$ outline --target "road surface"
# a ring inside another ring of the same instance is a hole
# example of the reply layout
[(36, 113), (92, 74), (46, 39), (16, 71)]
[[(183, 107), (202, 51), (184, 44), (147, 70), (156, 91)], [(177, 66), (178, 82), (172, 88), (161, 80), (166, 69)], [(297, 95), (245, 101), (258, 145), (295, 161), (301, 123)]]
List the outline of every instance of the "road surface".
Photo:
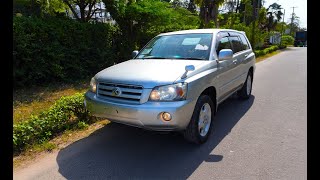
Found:
[(254, 78), (252, 97), (247, 101), (240, 101), (233, 97), (227, 100), (219, 106), (218, 112), (214, 123), (214, 130), (208, 142), (200, 147), (185, 142), (182, 136), (177, 133), (169, 134), (152, 132), (122, 125), (112, 123), (98, 130), (86, 138), (75, 142), (59, 152), (51, 154), (28, 167), (14, 172), (14, 179), (96, 179), (203, 179), (226, 179), (230, 180), (237, 179), (249, 180), (266, 179), (277, 179), (300, 180), (307, 179), (307, 48), (291, 48), (257, 64), (256, 72)]

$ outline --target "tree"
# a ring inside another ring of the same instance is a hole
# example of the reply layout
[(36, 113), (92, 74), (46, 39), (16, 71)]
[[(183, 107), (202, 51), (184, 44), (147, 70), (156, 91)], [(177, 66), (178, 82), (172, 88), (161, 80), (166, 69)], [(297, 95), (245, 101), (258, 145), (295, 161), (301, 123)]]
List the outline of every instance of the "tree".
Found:
[(188, 6), (188, 2), (186, 1), (176, 0), (172, 0), (171, 3), (172, 4), (174, 8), (179, 7), (183, 8), (187, 8)]
[(187, 8), (190, 12), (195, 13), (196, 11), (196, 9), (195, 0), (190, 0), (188, 4), (188, 7)]
[(267, 21), (266, 28), (269, 33), (272, 30), (274, 30), (278, 22), (280, 22), (283, 14), (281, 11), (281, 5), (277, 4), (278, 3), (274, 3), (270, 5), (267, 9)]
[[(99, 8), (95, 8), (95, 5), (100, 2), (102, 1), (100, 0), (61, 0), (69, 7), (73, 14), (76, 19), (81, 22), (87, 22), (91, 19), (94, 14), (98, 9)], [(76, 5), (79, 7), (80, 11), (80, 18), (76, 10), (75, 4)], [(86, 9), (88, 6), (88, 11), (86, 11)]]
[(199, 18), (184, 8), (177, 7), (173, 9), (172, 4), (163, 1), (157, 0), (133, 0), (129, 1), (123, 0), (103, 0), (106, 6), (107, 11), (108, 11), (119, 27), (121, 35), (119, 37), (118, 41), (121, 41), (119, 48), (120, 56), (126, 55), (121, 59), (125, 59), (129, 58), (130, 53), (128, 51), (136, 50), (140, 48), (150, 40), (151, 38), (160, 33), (177, 30), (186, 29), (197, 28), (199, 23)]
[(290, 35), (294, 36), (295, 32), (299, 31), (300, 30), (299, 23), (300, 25), (300, 20), (299, 20), (300, 18), (294, 13), (293, 13), (291, 18), (289, 19), (291, 20), (290, 27)]
[(64, 14), (67, 7), (67, 6), (63, 1), (59, 0), (32, 0), (30, 1), (35, 1), (40, 4), (41, 10), (42, 15), (47, 15), (54, 16), (58, 14)]
[(199, 13), (200, 18), (202, 21), (200, 28), (208, 27), (210, 20), (213, 20), (215, 24), (216, 27), (219, 28), (218, 15), (218, 8), (223, 4), (224, 0), (195, 0), (195, 3), (200, 6), (200, 15)]

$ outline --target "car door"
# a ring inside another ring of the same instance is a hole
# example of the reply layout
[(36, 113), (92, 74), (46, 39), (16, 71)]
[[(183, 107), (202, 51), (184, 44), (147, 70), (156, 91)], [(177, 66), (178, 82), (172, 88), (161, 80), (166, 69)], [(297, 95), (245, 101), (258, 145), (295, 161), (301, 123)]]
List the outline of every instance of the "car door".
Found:
[[(235, 69), (236, 65), (234, 62), (235, 58), (231, 58), (231, 59), (218, 61), (217, 68), (218, 66), (219, 75), (217, 76), (218, 82), (218, 87), (219, 85), (218, 92), (219, 90), (218, 102), (220, 102), (232, 92), (236, 87), (233, 80), (236, 78), (236, 74)], [(232, 47), (231, 43), (229, 39), (229, 34), (225, 32), (220, 32), (217, 34), (216, 45), (216, 50), (217, 56), (219, 55), (219, 51), (223, 49), (232, 49)]]
[(243, 45), (238, 33), (230, 33), (229, 39), (231, 43), (233, 52), (234, 52), (233, 58), (234, 68), (233, 73), (234, 71), (234, 79), (232, 79), (232, 85), (233, 83), (235, 88), (236, 88), (240, 87), (243, 83), (242, 78), (244, 72), (244, 68), (243, 66), (244, 60), (246, 57), (246, 53)]
[(239, 79), (238, 81), (242, 84), (245, 82), (247, 77), (248, 71), (250, 69), (251, 65), (251, 63), (250, 63), (253, 59), (254, 58), (254, 54), (251, 48), (247, 39), (244, 34), (240, 33), (238, 33), (239, 37), (241, 41), (241, 47), (242, 45), (240, 56), (238, 59), (238, 64), (237, 71)]

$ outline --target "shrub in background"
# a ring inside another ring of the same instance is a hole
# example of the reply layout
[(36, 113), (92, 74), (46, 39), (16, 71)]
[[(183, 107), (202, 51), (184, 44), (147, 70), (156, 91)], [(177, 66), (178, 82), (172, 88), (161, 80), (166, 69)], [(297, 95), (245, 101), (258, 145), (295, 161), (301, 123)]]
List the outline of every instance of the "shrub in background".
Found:
[(22, 17), (13, 17), (13, 58), (14, 86), (18, 87), (28, 86), (32, 84), (47, 84), (53, 82), (70, 82), (91, 76), (114, 63), (114, 50), (112, 44), (116, 28), (108, 24), (102, 23), (93, 24), (87, 23), (80, 23), (74, 20), (65, 18), (49, 17), (44, 19), (36, 17)]
[(292, 36), (288, 35), (283, 35), (285, 36), (282, 36), (281, 40), (281, 44), (285, 46), (292, 45), (294, 44), (294, 38)]
[(275, 51), (279, 49), (277, 45), (273, 45), (269, 47), (262, 50), (258, 50), (254, 51), (254, 52), (256, 56), (257, 57), (262, 56)]

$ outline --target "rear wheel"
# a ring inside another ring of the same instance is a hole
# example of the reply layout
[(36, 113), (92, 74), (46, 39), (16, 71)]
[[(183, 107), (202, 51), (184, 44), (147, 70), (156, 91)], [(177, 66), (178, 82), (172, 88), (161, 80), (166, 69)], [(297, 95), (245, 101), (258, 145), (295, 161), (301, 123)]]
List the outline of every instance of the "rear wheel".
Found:
[(242, 99), (249, 99), (250, 95), (251, 97), (252, 85), (252, 80), (253, 80), (252, 76), (252, 72), (250, 70), (249, 73), (248, 73), (246, 81), (243, 86), (238, 92), (238, 96)]
[(213, 121), (215, 105), (213, 103), (211, 99), (208, 95), (201, 95), (198, 100), (195, 107), (193, 114), (189, 123), (186, 130), (184, 131), (184, 135), (185, 139), (192, 143), (201, 144), (207, 141), (209, 135), (212, 128), (212, 121)]

